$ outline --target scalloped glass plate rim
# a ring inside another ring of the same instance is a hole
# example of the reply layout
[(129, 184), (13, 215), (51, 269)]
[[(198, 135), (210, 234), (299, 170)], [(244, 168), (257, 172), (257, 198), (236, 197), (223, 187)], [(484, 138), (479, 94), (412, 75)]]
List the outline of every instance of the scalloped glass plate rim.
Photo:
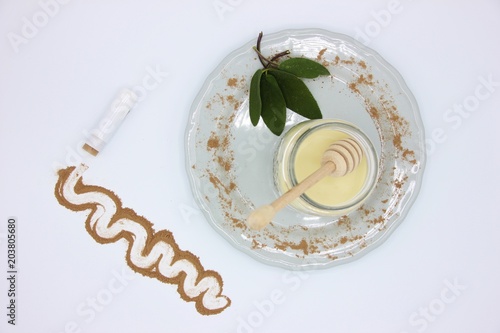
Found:
[[(394, 231), (406, 217), (417, 197), (422, 184), (423, 172), (425, 168), (425, 146), (422, 150), (419, 162), (419, 171), (416, 175), (415, 184), (399, 216), (381, 236), (369, 244), (369, 249), (361, 251), (350, 257), (335, 261), (318, 263), (310, 262), (303, 265), (292, 264), (288, 261), (269, 257), (246, 246), (227, 233), (225, 229), (215, 221), (210, 209), (206, 205), (197, 189), (195, 175), (190, 171), (193, 164), (191, 159), (190, 146), (191, 132), (193, 128), (193, 119), (199, 105), (203, 100), (209, 87), (231, 60), (240, 55), (247, 53), (255, 44), (255, 40), (252, 40), (228, 54), (210, 74), (206, 79), (192, 104), (188, 123), (185, 132), (185, 160), (191, 188), (195, 199), (211, 226), (237, 249), (267, 264), (290, 269), (302, 269), (325, 268), (347, 263), (360, 258), (374, 249), (387, 240)], [(424, 140), (423, 125), (419, 115), (416, 101), (400, 73), (377, 52), (359, 42), (348, 35), (315, 28), (307, 29), (289, 29), (265, 35), (269, 41), (287, 37), (317, 36), (337, 39), (354, 46), (366, 56), (371, 57), (391, 75), (398, 84), (401, 92), (405, 94), (413, 108), (413, 121), (419, 129), (418, 135), (422, 146)]]

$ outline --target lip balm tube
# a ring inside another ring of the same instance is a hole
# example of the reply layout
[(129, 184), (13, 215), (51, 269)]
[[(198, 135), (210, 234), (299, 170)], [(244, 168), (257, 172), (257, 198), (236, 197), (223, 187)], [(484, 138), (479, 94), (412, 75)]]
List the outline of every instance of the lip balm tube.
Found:
[(82, 148), (83, 150), (96, 157), (99, 153), (110, 140), (132, 108), (137, 102), (138, 97), (134, 92), (128, 89), (123, 89), (118, 96), (113, 102), (111, 106), (94, 128), (95, 128), (87, 138)]

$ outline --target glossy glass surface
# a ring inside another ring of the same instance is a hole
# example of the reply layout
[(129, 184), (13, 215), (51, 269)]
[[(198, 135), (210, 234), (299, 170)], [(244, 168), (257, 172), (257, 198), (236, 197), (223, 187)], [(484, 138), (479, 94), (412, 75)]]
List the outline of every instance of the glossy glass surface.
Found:
[[(317, 216), (300, 212), (290, 207), (280, 211), (270, 225), (261, 231), (253, 231), (246, 227), (245, 219), (254, 208), (273, 201), (279, 194), (273, 180), (273, 160), (281, 138), (275, 136), (261, 123), (253, 127), (248, 116), (248, 93), (251, 76), (261, 66), (253, 49), (255, 41), (250, 42), (230, 54), (210, 75), (193, 103), (186, 133), (186, 165), (195, 198), (210, 224), (236, 248), (265, 263), (292, 269), (326, 268), (358, 258), (382, 243), (403, 220), (415, 199), (420, 188), (425, 161), (424, 133), (416, 101), (399, 73), (378, 54), (350, 37), (344, 35), (317, 29), (291, 30), (263, 36), (262, 53), (268, 56), (289, 49), (292, 56), (316, 59), (329, 69), (331, 76), (305, 81), (317, 100), (325, 119), (340, 119), (354, 124), (369, 137), (379, 158), (377, 184), (369, 196), (359, 208), (345, 215), (334, 217)], [(289, 111), (285, 131), (305, 119)]]

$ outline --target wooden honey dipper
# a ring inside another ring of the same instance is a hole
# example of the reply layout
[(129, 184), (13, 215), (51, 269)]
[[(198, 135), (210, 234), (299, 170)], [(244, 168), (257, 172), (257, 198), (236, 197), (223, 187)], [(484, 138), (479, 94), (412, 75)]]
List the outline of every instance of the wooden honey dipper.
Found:
[(336, 142), (329, 146), (327, 150), (322, 154), (321, 167), (298, 184), (289, 190), (270, 204), (259, 207), (250, 214), (247, 220), (247, 224), (251, 229), (258, 230), (263, 229), (273, 218), (275, 214), (301, 195), (311, 187), (325, 177), (329, 175), (335, 177), (341, 177), (353, 171), (359, 164), (363, 156), (363, 151), (358, 142), (351, 138), (347, 138)]

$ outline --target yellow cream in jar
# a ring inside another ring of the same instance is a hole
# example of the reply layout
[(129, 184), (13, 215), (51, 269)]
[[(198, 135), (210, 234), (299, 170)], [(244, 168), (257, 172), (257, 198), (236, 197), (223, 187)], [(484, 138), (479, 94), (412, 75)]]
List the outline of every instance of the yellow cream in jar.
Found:
[[(328, 206), (340, 206), (347, 202), (356, 196), (364, 186), (368, 171), (367, 160), (364, 155), (358, 166), (351, 172), (342, 177), (325, 177), (304, 193), (309, 199), (321, 205)], [(321, 161), (323, 153), (327, 150), (329, 146), (337, 141), (351, 137), (347, 133), (340, 131), (325, 128), (318, 130), (304, 138), (297, 150), (293, 163), (294, 171), (297, 182), (300, 182), (315, 171), (321, 167)]]

